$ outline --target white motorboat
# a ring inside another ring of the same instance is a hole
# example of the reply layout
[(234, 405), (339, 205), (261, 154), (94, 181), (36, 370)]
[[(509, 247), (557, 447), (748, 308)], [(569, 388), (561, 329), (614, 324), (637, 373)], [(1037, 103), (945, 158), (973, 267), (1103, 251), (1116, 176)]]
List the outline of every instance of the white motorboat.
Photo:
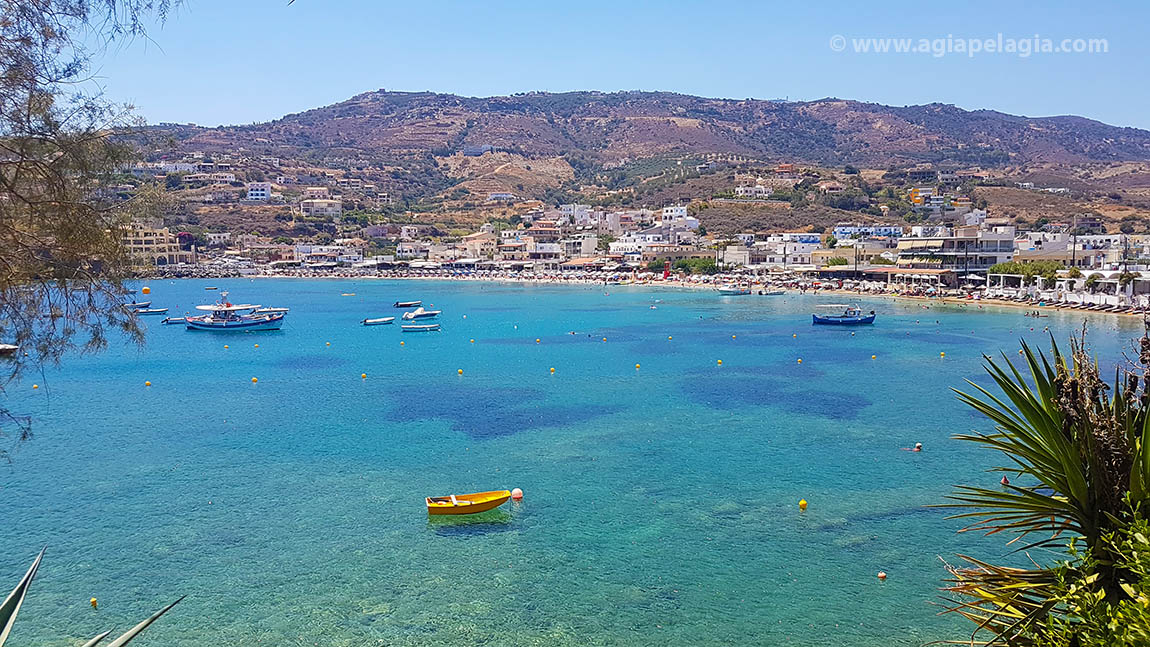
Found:
[(15, 354), (19, 350), (19, 346), (10, 344), (0, 344), (0, 356), (6, 356)]
[(419, 307), (414, 310), (405, 313), (401, 316), (405, 320), (412, 320), (424, 318), (430, 318), (438, 316), (443, 311), (437, 310), (426, 310), (421, 307)]
[(404, 332), (423, 332), (440, 331), (440, 324), (408, 324), (400, 326)]
[(286, 307), (270, 307), (264, 308), (260, 307), (253, 311), (253, 314), (257, 315), (266, 314), (285, 314), (291, 311)]
[(741, 295), (748, 295), (752, 293), (750, 288), (733, 284), (729, 284), (723, 286), (718, 289), (719, 294), (728, 296)]
[(157, 315), (164, 314), (168, 312), (168, 308), (139, 308), (134, 311), (136, 315)]
[(782, 289), (778, 289), (776, 290), (763, 290), (759, 292), (760, 295), (767, 296), (778, 296), (785, 295), (786, 291)]
[(150, 301), (145, 301), (143, 302), (133, 302), (125, 303), (124, 305), (126, 308), (138, 310), (150, 307), (152, 302)]
[(165, 325), (170, 325), (180, 323), (185, 323), (185, 317), (167, 317), (160, 322)]
[(362, 320), (362, 325), (367, 326), (381, 325), (392, 324), (396, 318), (392, 316), (393, 317), (370, 318)]
[(417, 300), (415, 301), (398, 301), (393, 304), (393, 307), (399, 308), (418, 307), (422, 305), (422, 300)]

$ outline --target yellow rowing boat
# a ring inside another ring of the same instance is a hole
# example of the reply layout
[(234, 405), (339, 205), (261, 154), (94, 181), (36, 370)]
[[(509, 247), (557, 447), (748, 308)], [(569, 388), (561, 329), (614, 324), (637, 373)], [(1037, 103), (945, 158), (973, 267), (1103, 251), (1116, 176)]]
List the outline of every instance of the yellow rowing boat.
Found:
[(469, 494), (451, 495), (440, 497), (426, 497), (426, 503), (429, 515), (458, 515), (479, 513), (493, 509), (505, 503), (511, 496), (511, 492), (506, 490), (500, 490)]

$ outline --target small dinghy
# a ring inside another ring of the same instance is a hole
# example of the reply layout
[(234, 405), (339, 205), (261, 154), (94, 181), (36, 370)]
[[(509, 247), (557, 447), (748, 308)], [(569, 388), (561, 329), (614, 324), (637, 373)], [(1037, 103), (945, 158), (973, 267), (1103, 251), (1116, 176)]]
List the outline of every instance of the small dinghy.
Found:
[(370, 318), (362, 320), (362, 325), (366, 326), (370, 326), (392, 324), (396, 317), (382, 317), (380, 318)]
[(450, 495), (439, 497), (426, 497), (426, 504), (429, 515), (458, 515), (479, 513), (494, 509), (508, 501), (511, 496), (511, 492), (506, 490), (466, 494)]
[(440, 331), (440, 324), (409, 324), (400, 326), (404, 332), (423, 332)]
[(432, 318), (438, 316), (443, 311), (437, 310), (426, 310), (421, 307), (419, 307), (414, 310), (405, 313), (401, 316), (405, 320), (411, 320), (425, 318)]
[(165, 314), (168, 312), (168, 308), (139, 308), (135, 310), (135, 314), (140, 315), (156, 315)]
[(422, 305), (422, 301), (419, 300), (415, 301), (398, 301), (393, 304), (393, 307), (398, 308), (418, 307)]
[(146, 301), (142, 302), (133, 302), (125, 303), (124, 305), (126, 308), (138, 310), (150, 307), (152, 301)]
[(10, 344), (0, 344), (0, 356), (7, 356), (15, 354), (19, 350), (19, 346)]
[(161, 321), (162, 324), (167, 325), (177, 324), (181, 323), (185, 323), (185, 317), (167, 317)]

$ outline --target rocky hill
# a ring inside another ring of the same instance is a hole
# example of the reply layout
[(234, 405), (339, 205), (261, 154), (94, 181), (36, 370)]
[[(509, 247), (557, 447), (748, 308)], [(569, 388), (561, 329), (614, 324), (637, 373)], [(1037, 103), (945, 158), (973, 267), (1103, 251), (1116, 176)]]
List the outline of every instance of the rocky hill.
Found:
[(490, 146), (528, 158), (563, 157), (600, 168), (653, 156), (713, 153), (834, 165), (853, 164), (882, 168), (895, 164), (929, 162), (984, 166), (1150, 160), (1150, 131), (1112, 126), (1078, 117), (1029, 118), (985, 110), (968, 111), (944, 104), (898, 107), (835, 99), (804, 102), (716, 99), (661, 92), (617, 92), (532, 93), (478, 99), (447, 94), (380, 91), (362, 94), (336, 104), (286, 116), (272, 122), (230, 127), (159, 126), (182, 149), (246, 151), (312, 159), (348, 158), (374, 160), (451, 155), (469, 147)]

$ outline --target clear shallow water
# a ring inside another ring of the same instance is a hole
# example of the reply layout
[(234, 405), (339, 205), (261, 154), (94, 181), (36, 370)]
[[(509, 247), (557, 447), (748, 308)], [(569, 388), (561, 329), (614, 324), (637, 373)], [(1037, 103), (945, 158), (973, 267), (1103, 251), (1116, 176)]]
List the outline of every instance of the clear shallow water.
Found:
[[(842, 296), (720, 297), (712, 293), (616, 287), (525, 286), (485, 283), (263, 280), (151, 282), (154, 305), (180, 312), (215, 298), (203, 285), (231, 288), (233, 299), (293, 308), (282, 332), (222, 335), (151, 324), (144, 349), (116, 345), (10, 387), (7, 406), (35, 418), (35, 436), (0, 473), (0, 579), (14, 584), (41, 545), (50, 548), (11, 640), (13, 645), (68, 645), (115, 625), (124, 629), (182, 593), (189, 597), (146, 634), (145, 645), (194, 645), (911, 645), (965, 634), (967, 626), (933, 606), (944, 571), (939, 559), (960, 551), (993, 558), (1006, 553), (1001, 540), (954, 534), (959, 524), (924, 506), (940, 502), (953, 483), (994, 482), (993, 456), (947, 437), (986, 424), (959, 405), (949, 390), (970, 377), (984, 383), (981, 353), (1016, 352), (1020, 336), (1045, 348), (1044, 325), (1062, 340), (1083, 321), (1080, 313), (1027, 320), (1019, 311), (975, 312), (962, 308), (863, 300), (881, 314), (875, 326), (855, 330), (811, 327), (809, 314), (816, 303), (843, 302)], [(422, 496), (513, 487), (524, 488), (526, 500), (475, 520), (428, 521)], [(402, 334), (398, 327), (361, 327), (361, 318), (396, 314), (392, 301), (419, 297), (444, 310), (440, 334)], [(1136, 320), (1094, 316), (1090, 344), (1104, 363), (1117, 362), (1141, 329)], [(923, 454), (899, 450), (923, 442)]]

